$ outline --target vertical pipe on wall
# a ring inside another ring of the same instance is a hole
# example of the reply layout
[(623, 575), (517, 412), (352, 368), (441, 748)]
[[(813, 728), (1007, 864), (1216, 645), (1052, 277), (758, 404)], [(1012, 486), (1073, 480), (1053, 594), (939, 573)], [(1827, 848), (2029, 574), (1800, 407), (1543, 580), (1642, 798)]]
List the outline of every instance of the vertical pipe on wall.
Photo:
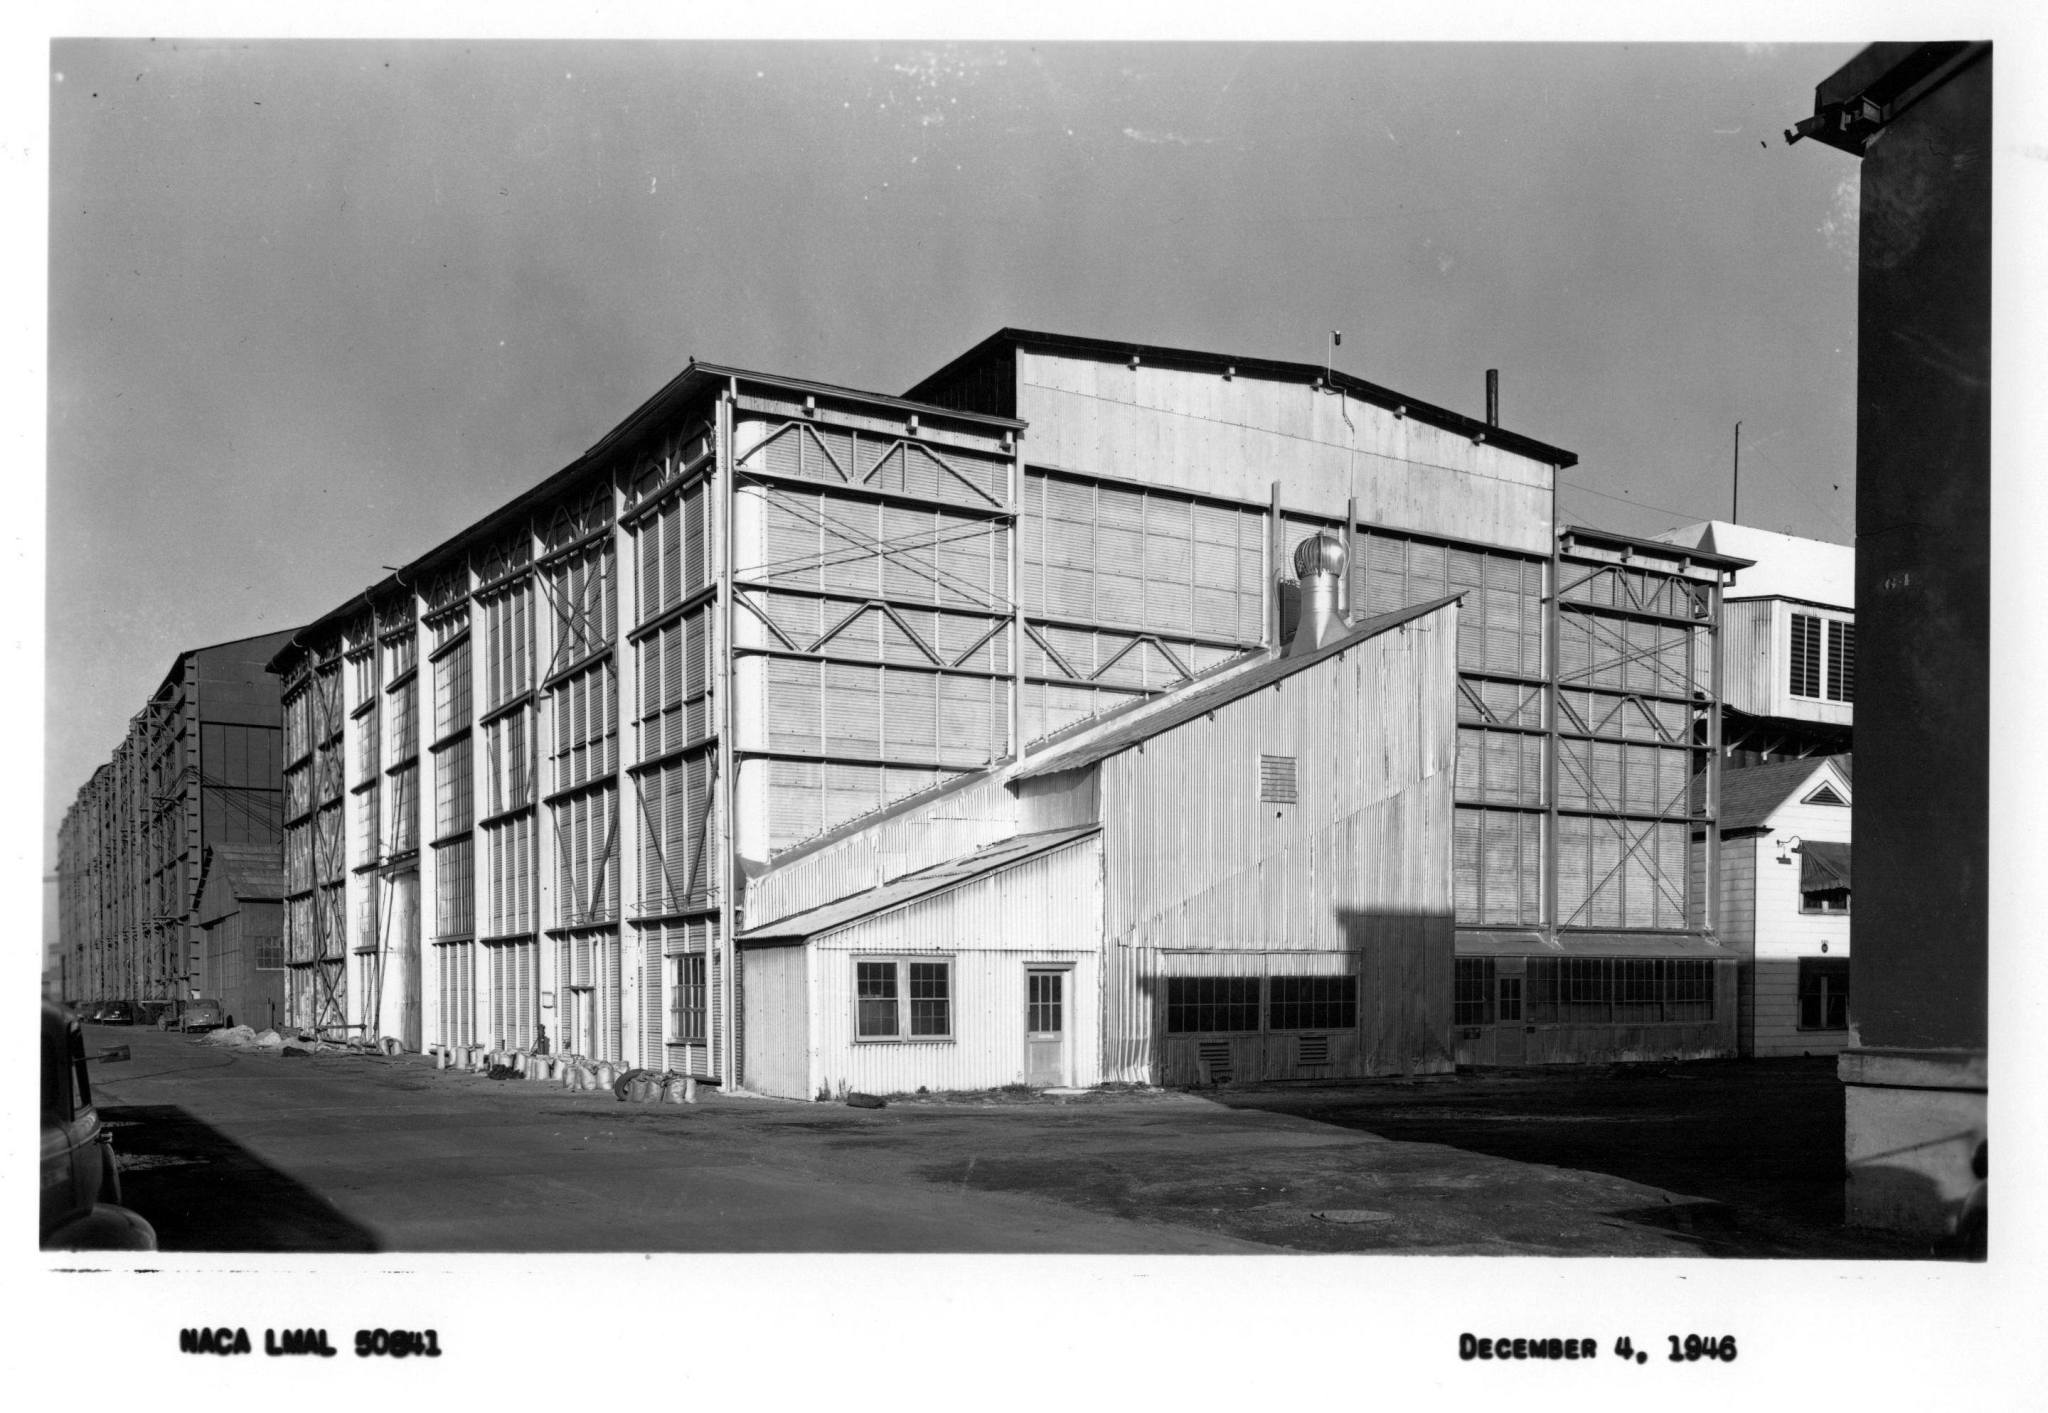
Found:
[(1561, 538), (1554, 523), (1551, 554), (1545, 567), (1548, 579), (1544, 595), (1546, 752), (1545, 768), (1546, 806), (1541, 921), (1545, 940), (1556, 941), (1559, 904), (1560, 819), (1558, 802), (1561, 741), (1560, 735), (1559, 634), (1561, 619), (1558, 602), (1562, 573)]
[(1267, 598), (1264, 645), (1268, 647), (1279, 647), (1284, 642), (1279, 584), (1284, 556), (1284, 523), (1282, 518), (1280, 481), (1271, 482), (1264, 580)]
[(1344, 535), (1346, 554), (1346, 570), (1339, 584), (1339, 607), (1343, 616), (1353, 621), (1362, 616), (1352, 600), (1352, 585), (1362, 577), (1363, 567), (1360, 557), (1361, 547), (1358, 532), (1359, 519), (1357, 498), (1353, 495), (1347, 499)]
[(1008, 540), (1008, 596), (1011, 608), (1010, 652), (1011, 658), (1010, 751), (1013, 760), (1024, 760), (1025, 746), (1023, 731), (1025, 683), (1024, 668), (1025, 627), (1020, 588), (1021, 578), (1020, 566), (1024, 517), (1023, 497), (1025, 493), (1024, 454), (1022, 448), (1023, 432), (1019, 430), (1012, 433), (1013, 458), (1011, 463), (1009, 499), (1012, 512)]
[(733, 1072), (739, 1027), (733, 1012), (733, 955), (733, 930), (737, 913), (733, 891), (739, 882), (739, 857), (733, 846), (733, 769), (733, 600), (733, 409), (739, 398), (739, 379), (728, 379), (719, 398), (718, 444), (711, 468), (717, 501), (717, 542), (719, 546), (719, 645), (713, 679), (719, 710), (719, 972), (719, 1023), (713, 1068), (728, 1092), (735, 1087)]
[(1707, 730), (1708, 740), (1706, 783), (1706, 863), (1702, 917), (1706, 930), (1718, 931), (1720, 923), (1720, 879), (1721, 856), (1718, 820), (1720, 812), (1720, 778), (1722, 762), (1722, 620), (1724, 604), (1723, 573), (1716, 569), (1709, 604), (1710, 677)]

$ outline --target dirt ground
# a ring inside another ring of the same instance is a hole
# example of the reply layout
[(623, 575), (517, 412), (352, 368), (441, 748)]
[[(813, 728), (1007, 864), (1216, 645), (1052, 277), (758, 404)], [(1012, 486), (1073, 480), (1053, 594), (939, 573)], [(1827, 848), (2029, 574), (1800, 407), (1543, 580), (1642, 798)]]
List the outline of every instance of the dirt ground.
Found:
[(128, 1172), (127, 1201), (156, 1224), (165, 1251), (833, 1251), (1758, 1256), (1917, 1258), (1929, 1251), (1839, 1226), (1841, 1092), (1827, 1061), (1452, 1076), (1334, 1086), (901, 1096), (879, 1110), (712, 1094), (698, 1105), (620, 1104), (607, 1095), (435, 1070), (426, 1058), (226, 1053), (189, 1038), (137, 1034), (135, 1060), (94, 1079)]

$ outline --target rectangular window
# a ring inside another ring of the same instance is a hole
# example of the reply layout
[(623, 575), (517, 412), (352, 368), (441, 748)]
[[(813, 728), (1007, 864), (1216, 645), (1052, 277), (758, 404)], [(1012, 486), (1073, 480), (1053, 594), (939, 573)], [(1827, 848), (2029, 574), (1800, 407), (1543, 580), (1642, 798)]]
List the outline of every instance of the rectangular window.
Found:
[(1260, 755), (1260, 800), (1266, 802), (1293, 803), (1297, 801), (1296, 758), (1291, 756)]
[(1357, 978), (1353, 976), (1273, 976), (1268, 980), (1268, 1029), (1273, 1030), (1328, 1030), (1357, 1028)]
[(418, 753), (418, 678), (411, 677), (388, 690), (389, 763), (396, 764), (415, 757)]
[(1830, 620), (1828, 624), (1828, 677), (1827, 698), (1832, 701), (1854, 703), (1855, 624)]
[(258, 935), (250, 940), (254, 956), (254, 969), (261, 971), (280, 971), (284, 969), (282, 938), (276, 935)]
[(857, 1006), (857, 1035), (861, 1038), (896, 1038), (899, 1032), (898, 1015), (897, 965), (893, 962), (857, 961), (856, 966)]
[(1789, 692), (1796, 697), (1819, 698), (1821, 694), (1821, 619), (1812, 615), (1794, 613), (1790, 615), (1791, 628)]
[(433, 664), (435, 721), (433, 738), (438, 741), (466, 728), (472, 720), (472, 677), (470, 639), (464, 638)]
[(1528, 1020), (1546, 1023), (1684, 1023), (1712, 1020), (1714, 1013), (1713, 962), (1701, 959), (1607, 958), (1566, 957), (1562, 958), (1531, 958), (1528, 963)]
[(532, 638), (532, 585), (530, 580), (506, 587), (481, 603), (485, 628), (485, 709), (495, 709), (533, 687)]
[(1519, 1022), (1522, 1018), (1522, 995), (1523, 977), (1499, 977), (1498, 982), (1498, 1019), (1503, 1022)]
[(1799, 1028), (1810, 1030), (1846, 1030), (1848, 1022), (1849, 964), (1848, 959), (1816, 958), (1800, 958), (1798, 972)]
[(469, 836), (436, 846), (434, 851), (435, 881), (434, 935), (441, 938), (468, 936), (474, 932), (475, 912), (474, 841)]
[(1818, 914), (1847, 914), (1850, 909), (1850, 889), (1845, 888), (1802, 891), (1800, 909), (1801, 913)]
[(870, 1040), (951, 1039), (951, 960), (859, 960), (855, 961), (857, 1038)]
[(704, 1043), (707, 1036), (707, 963), (704, 954), (675, 956), (675, 987), (671, 1017), (671, 1043), (682, 1044)]
[(1172, 1034), (1258, 1032), (1259, 1026), (1261, 979), (1254, 977), (1172, 977), (1167, 982), (1167, 1033)]
[(1495, 963), (1493, 958), (1457, 958), (1455, 962), (1453, 1024), (1459, 1026), (1474, 1026), (1492, 1023), (1495, 973)]
[(433, 756), (435, 787), (435, 818), (434, 837), (438, 839), (465, 832), (471, 828), (474, 819), (473, 780), (474, 770), (470, 740), (464, 737), (453, 745), (438, 749)]

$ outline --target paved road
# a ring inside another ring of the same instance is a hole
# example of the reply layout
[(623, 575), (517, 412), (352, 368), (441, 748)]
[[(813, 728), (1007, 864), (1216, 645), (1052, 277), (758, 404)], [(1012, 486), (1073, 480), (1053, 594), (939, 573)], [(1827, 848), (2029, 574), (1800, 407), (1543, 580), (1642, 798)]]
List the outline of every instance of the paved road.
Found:
[[(1354, 1115), (1285, 1113), (1288, 1103), (1253, 1107), (1256, 1095), (1231, 1095), (1231, 1107), (1181, 1093), (1089, 1097), (1068, 1103), (896, 1101), (877, 1111), (719, 1095), (695, 1106), (620, 1104), (608, 1095), (436, 1070), (423, 1057), (294, 1056), (220, 1050), (199, 1039), (95, 1028), (96, 1035), (129, 1040), (136, 1058), (100, 1068), (96, 1082), (124, 1158), (128, 1201), (155, 1224), (166, 1251), (1423, 1252), (1436, 1254), (1681, 1255), (1746, 1253), (1698, 1238), (1698, 1223), (1723, 1203), (1551, 1158), (1548, 1162), (1426, 1141), (1395, 1141), (1363, 1127)], [(1364, 1086), (1418, 1097), (1459, 1093), (1466, 1080)], [(1826, 1242), (1825, 1255), (1898, 1255)], [(1429, 1136), (1427, 1125), (1409, 1124), (1401, 1138)]]

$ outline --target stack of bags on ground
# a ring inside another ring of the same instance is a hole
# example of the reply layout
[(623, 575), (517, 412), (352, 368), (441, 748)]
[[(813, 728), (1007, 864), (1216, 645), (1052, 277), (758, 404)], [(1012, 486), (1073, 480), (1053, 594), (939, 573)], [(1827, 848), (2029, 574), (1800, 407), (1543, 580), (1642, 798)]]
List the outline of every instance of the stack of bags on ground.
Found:
[(516, 1080), (556, 1084), (567, 1090), (610, 1090), (620, 1102), (697, 1103), (699, 1086), (716, 1086), (716, 1081), (673, 1072), (631, 1068), (609, 1061), (593, 1061), (576, 1054), (541, 1054), (518, 1050), (494, 1050), (481, 1046), (433, 1046), (428, 1047), (438, 1069), (453, 1069), (479, 1073), (492, 1080)]

